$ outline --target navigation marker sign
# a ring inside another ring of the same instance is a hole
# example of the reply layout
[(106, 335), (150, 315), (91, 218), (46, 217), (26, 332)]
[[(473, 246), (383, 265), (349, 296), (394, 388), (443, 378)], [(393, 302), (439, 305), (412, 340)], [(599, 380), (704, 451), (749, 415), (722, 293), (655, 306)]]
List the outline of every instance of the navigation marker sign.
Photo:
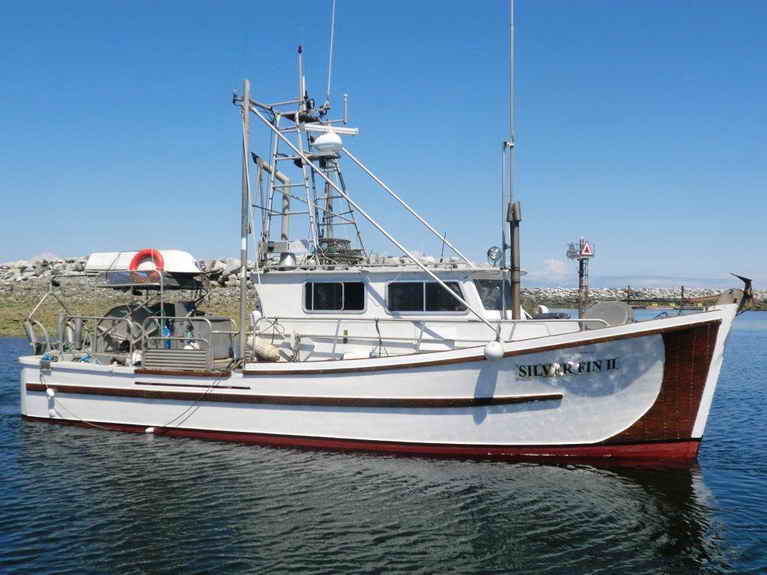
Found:
[(581, 245), (580, 257), (593, 257), (593, 249), (591, 245), (588, 241), (583, 241)]

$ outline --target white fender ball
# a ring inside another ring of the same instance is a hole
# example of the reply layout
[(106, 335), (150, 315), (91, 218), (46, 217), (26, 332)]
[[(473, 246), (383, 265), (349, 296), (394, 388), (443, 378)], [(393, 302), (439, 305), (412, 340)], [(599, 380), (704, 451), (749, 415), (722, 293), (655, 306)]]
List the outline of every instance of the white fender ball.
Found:
[(487, 359), (493, 361), (498, 360), (502, 358), (504, 353), (503, 346), (500, 342), (496, 341), (492, 341), (487, 343), (484, 350), (484, 354)]

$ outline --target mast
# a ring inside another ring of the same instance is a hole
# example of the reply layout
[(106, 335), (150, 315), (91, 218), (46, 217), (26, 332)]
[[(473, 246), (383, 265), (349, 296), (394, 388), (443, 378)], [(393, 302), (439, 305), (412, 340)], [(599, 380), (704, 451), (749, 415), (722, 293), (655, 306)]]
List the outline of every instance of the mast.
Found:
[(245, 355), (246, 333), (245, 325), (246, 321), (247, 254), (249, 225), (249, 180), (248, 167), (249, 155), (248, 151), (249, 141), (250, 82), (246, 79), (243, 83), (242, 116), (242, 128), (243, 132), (242, 149), (242, 186), (241, 209), (241, 238), (240, 253), (241, 257), (240, 278), (240, 309), (239, 320), (240, 324), (239, 335), (239, 359), (244, 362)]
[(519, 230), (521, 219), (521, 205), (513, 202), (513, 166), (515, 139), (514, 124), (515, 71), (514, 66), (515, 57), (514, 0), (509, 0), (509, 94), (508, 107), (509, 129), (508, 138), (504, 143), (504, 150), (507, 157), (506, 166), (508, 171), (506, 185), (507, 202), (506, 213), (506, 220), (510, 226), (511, 256), (511, 291), (512, 319), (521, 319), (521, 296), (520, 292), (521, 276)]

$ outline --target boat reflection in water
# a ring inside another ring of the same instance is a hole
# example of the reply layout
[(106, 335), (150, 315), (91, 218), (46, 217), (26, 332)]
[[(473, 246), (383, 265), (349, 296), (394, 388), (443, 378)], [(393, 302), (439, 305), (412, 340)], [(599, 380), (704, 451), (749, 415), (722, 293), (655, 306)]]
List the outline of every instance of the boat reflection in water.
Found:
[[(78, 541), (54, 561), (56, 569), (79, 568), (120, 571), (140, 565), (146, 571), (250, 571), (267, 569), (291, 572), (382, 570), (521, 572), (552, 569), (556, 572), (700, 572), (727, 568), (702, 471), (696, 467), (659, 469), (562, 466), (325, 453), (151, 436), (141, 437), (68, 427), (24, 426), (13, 490), (17, 499), (6, 500), (10, 530), (36, 542), (25, 559), (29, 568), (50, 567), (51, 558), (43, 552), (65, 540)], [(55, 494), (59, 507), (54, 524), (49, 515), (25, 513)]]

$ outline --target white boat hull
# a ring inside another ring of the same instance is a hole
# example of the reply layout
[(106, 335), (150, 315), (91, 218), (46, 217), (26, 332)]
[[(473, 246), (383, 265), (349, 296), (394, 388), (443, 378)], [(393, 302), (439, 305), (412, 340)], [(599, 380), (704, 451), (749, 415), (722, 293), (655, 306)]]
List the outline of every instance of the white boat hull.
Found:
[(504, 358), (494, 361), (486, 359), (482, 347), (381, 358), (318, 362), (249, 364), (245, 369), (224, 373), (166, 372), (59, 361), (44, 369), (39, 356), (22, 357), (22, 414), (31, 420), (101, 426), (112, 429), (223, 439), (282, 445), (395, 452), (445, 456), (512, 457), (552, 456), (557, 457), (653, 459), (694, 459), (702, 436), (722, 361), (724, 346), (737, 306), (733, 304), (705, 313), (504, 344)]

